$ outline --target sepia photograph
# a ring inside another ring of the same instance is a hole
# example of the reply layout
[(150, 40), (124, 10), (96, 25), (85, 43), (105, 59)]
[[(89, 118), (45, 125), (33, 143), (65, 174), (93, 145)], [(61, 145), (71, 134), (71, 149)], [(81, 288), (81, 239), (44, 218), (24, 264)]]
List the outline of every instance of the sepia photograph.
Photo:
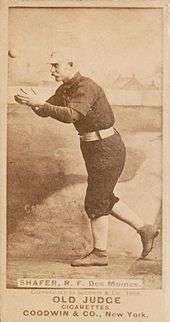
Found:
[(61, 0), (0, 0), (0, 69), (1, 73), (0, 112), (0, 206), (1, 222), (0, 226), (1, 250), (0, 280), (1, 294), (0, 322), (26, 322), (30, 320), (39, 322), (58, 321), (62, 322), (71, 321), (107, 322), (117, 320), (128, 322), (169, 322), (170, 271), (169, 202), (170, 172), (169, 162), (170, 120), (169, 106), (170, 98), (170, 40), (170, 0)]
[[(38, 280), (59, 279), (86, 279), (90, 281), (97, 279), (113, 281), (119, 289), (119, 280), (128, 285), (129, 281), (137, 280), (135, 288), (148, 289), (161, 289), (162, 285), (162, 115), (163, 103), (162, 99), (163, 85), (163, 12), (161, 8), (37, 8), (9, 8), (8, 27), (8, 98), (7, 121), (7, 288), (46, 287), (45, 283), (40, 285)], [(50, 284), (51, 289), (58, 284)]]

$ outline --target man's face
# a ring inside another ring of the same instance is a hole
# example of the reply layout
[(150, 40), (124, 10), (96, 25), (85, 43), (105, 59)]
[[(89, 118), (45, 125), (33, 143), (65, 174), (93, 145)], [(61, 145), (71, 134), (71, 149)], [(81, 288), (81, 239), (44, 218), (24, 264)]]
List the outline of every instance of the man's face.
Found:
[(53, 63), (55, 64), (51, 64), (51, 71), (50, 69), (51, 74), (55, 79), (58, 82), (63, 81), (67, 81), (65, 80), (69, 79), (70, 71), (71, 66), (67, 63)]

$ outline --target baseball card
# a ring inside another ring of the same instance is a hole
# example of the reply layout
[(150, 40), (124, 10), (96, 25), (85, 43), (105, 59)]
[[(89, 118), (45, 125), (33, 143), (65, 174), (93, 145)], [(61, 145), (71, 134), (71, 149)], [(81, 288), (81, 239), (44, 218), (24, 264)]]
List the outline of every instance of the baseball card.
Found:
[(1, 139), (0, 156), (1, 161), (0, 178), (1, 244), (1, 322), (95, 321), (152, 322), (169, 322), (168, 298), (170, 294), (169, 269), (170, 260), (169, 215), (170, 206), (169, 199), (170, 170), (169, 161), (170, 132), (169, 93), (170, 77), (169, 49), (170, 37), (170, 2), (166, 0), (91, 0), (0, 0), (1, 95), (0, 134)]

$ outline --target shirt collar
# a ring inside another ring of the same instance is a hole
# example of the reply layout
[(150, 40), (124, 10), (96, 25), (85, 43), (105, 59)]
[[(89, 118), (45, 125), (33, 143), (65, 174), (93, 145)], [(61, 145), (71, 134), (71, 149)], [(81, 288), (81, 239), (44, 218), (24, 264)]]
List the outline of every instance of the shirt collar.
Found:
[(69, 87), (76, 83), (78, 80), (79, 82), (79, 80), (82, 76), (78, 71), (72, 78), (65, 83), (64, 82), (64, 86), (68, 87), (67, 86)]

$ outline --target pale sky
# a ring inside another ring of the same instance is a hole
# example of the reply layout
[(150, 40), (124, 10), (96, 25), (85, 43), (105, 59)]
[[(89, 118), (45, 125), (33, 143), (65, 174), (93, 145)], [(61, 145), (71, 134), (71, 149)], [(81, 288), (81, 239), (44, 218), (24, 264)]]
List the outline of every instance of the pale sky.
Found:
[(93, 77), (98, 83), (105, 84), (105, 88), (110, 88), (116, 77), (120, 74), (127, 76), (134, 74), (141, 80), (147, 81), (151, 79), (162, 63), (162, 32), (163, 26), (161, 9), (88, 9), (84, 8), (68, 9), (54, 9), (19, 8), (15, 9), (10, 9), (9, 18), (9, 48), (16, 50), (17, 54), (16, 60), (9, 58), (9, 73), (10, 83), (14, 84), (16, 81), (25, 80), (29, 81), (31, 80), (38, 81), (51, 79), (48, 67), (45, 62), (51, 51), (58, 48), (68, 48), (73, 52), (81, 67), (80, 71), (84, 74)]

